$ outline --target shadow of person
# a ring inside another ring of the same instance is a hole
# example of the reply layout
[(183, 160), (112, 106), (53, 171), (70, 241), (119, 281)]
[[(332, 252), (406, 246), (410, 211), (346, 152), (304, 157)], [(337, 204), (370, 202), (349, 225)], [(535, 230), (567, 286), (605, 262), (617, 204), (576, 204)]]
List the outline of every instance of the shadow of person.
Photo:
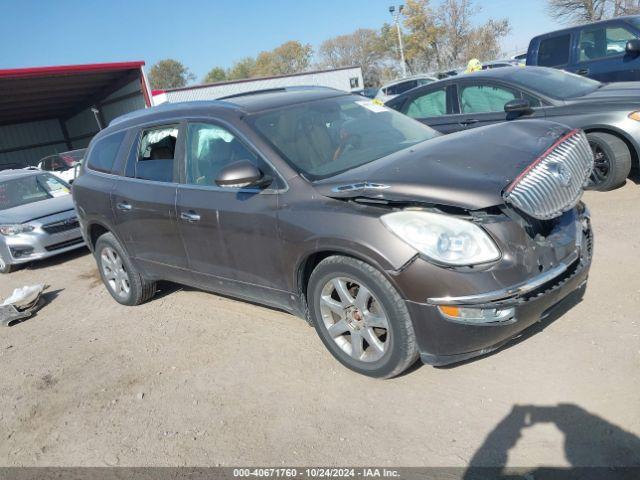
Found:
[[(633, 434), (573, 404), (560, 404), (556, 406), (515, 405), (511, 411), (488, 435), (479, 449), (475, 452), (463, 477), (466, 480), (523, 478), (521, 475), (514, 475), (504, 468), (507, 463), (509, 450), (516, 445), (524, 429), (540, 423), (552, 423), (564, 434), (564, 451), (566, 459), (572, 468), (543, 468), (528, 469), (524, 478), (574, 478), (566, 475), (577, 469), (581, 472), (579, 478), (639, 478), (613, 476), (614, 468), (640, 467), (640, 438)], [(622, 474), (639, 474), (640, 470), (636, 468), (633, 472), (621, 470)], [(597, 469), (583, 467), (602, 467)], [(606, 469), (607, 475), (602, 475)]]

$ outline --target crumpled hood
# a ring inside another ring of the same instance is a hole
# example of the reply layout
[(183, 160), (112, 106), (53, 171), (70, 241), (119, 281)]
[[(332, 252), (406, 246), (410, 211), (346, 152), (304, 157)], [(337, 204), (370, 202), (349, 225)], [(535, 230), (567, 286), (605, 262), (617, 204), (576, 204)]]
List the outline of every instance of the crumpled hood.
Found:
[(417, 202), (453, 206), (472, 210), (486, 208), (504, 203), (502, 193), (507, 186), (558, 139), (571, 129), (558, 123), (538, 120), (519, 120), (511, 122), (478, 128), (433, 139), (333, 177), (314, 183), (314, 187), (323, 195), (334, 198), (352, 198), (363, 197), (380, 200)]
[(19, 224), (58, 213), (75, 209), (71, 194), (62, 196), (51, 198), (4, 210), (0, 210), (0, 224)]

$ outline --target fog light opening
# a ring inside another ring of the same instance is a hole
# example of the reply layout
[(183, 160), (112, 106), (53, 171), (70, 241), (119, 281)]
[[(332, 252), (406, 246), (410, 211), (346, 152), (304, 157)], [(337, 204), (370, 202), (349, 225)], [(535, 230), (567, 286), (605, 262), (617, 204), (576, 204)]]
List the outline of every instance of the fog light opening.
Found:
[(440, 313), (446, 318), (453, 320), (470, 323), (477, 323), (479, 324), (505, 322), (511, 320), (515, 317), (515, 308), (511, 307), (507, 308), (479, 308), (442, 305), (437, 307)]

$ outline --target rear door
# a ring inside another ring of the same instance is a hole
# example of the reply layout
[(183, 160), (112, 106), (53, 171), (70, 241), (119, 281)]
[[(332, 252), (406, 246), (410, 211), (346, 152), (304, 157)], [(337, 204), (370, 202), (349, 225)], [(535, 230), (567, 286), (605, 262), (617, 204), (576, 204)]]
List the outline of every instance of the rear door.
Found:
[(638, 38), (638, 34), (634, 30), (632, 26), (622, 21), (614, 21), (606, 23), (583, 27), (578, 33), (577, 56), (577, 62), (572, 70), (576, 73), (604, 82), (633, 81), (640, 79), (640, 56), (626, 53), (625, 48), (627, 41)]
[[(182, 171), (183, 184), (179, 185), (176, 204), (179, 229), (196, 283), (204, 287), (263, 302), (277, 304), (288, 303), (288, 294), (285, 290), (285, 276), (282, 272), (282, 245), (278, 229), (277, 213), (278, 205), (278, 192), (284, 185), (277, 174), (233, 127), (225, 123), (206, 120), (193, 120), (188, 123), (186, 130), (184, 164)], [(250, 188), (218, 187), (215, 181), (220, 171), (226, 166), (240, 160), (249, 160), (274, 181), (266, 189)]]
[[(426, 88), (422, 89), (407, 98), (399, 108), (401, 112), (435, 129), (444, 134), (452, 133), (464, 128), (459, 123), (460, 120), (454, 108), (455, 86), (451, 84), (446, 84), (442, 85), (433, 85)], [(389, 104), (393, 107), (393, 103)]]
[(551, 34), (540, 39), (537, 50), (532, 53), (535, 60), (535, 65), (547, 67), (551, 67), (568, 70), (570, 66), (572, 46), (572, 32), (566, 31), (555, 34)]
[(186, 254), (178, 231), (175, 207), (177, 188), (178, 160), (182, 152), (177, 141), (182, 134), (183, 127), (179, 123), (149, 126), (138, 131), (132, 143), (125, 169), (125, 176), (116, 181), (112, 195), (112, 206), (117, 230), (129, 253), (138, 260), (146, 272), (157, 277), (178, 281), (188, 279)]

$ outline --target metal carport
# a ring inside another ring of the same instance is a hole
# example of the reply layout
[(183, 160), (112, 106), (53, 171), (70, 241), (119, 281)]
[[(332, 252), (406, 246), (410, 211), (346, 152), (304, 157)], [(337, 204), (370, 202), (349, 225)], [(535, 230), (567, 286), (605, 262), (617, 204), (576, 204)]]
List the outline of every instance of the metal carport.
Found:
[(35, 165), (43, 157), (50, 154), (86, 147), (93, 136), (99, 131), (100, 125), (105, 126), (115, 117), (151, 105), (149, 89), (143, 70), (144, 61), (11, 69), (0, 70), (0, 169), (10, 164), (17, 166)]

